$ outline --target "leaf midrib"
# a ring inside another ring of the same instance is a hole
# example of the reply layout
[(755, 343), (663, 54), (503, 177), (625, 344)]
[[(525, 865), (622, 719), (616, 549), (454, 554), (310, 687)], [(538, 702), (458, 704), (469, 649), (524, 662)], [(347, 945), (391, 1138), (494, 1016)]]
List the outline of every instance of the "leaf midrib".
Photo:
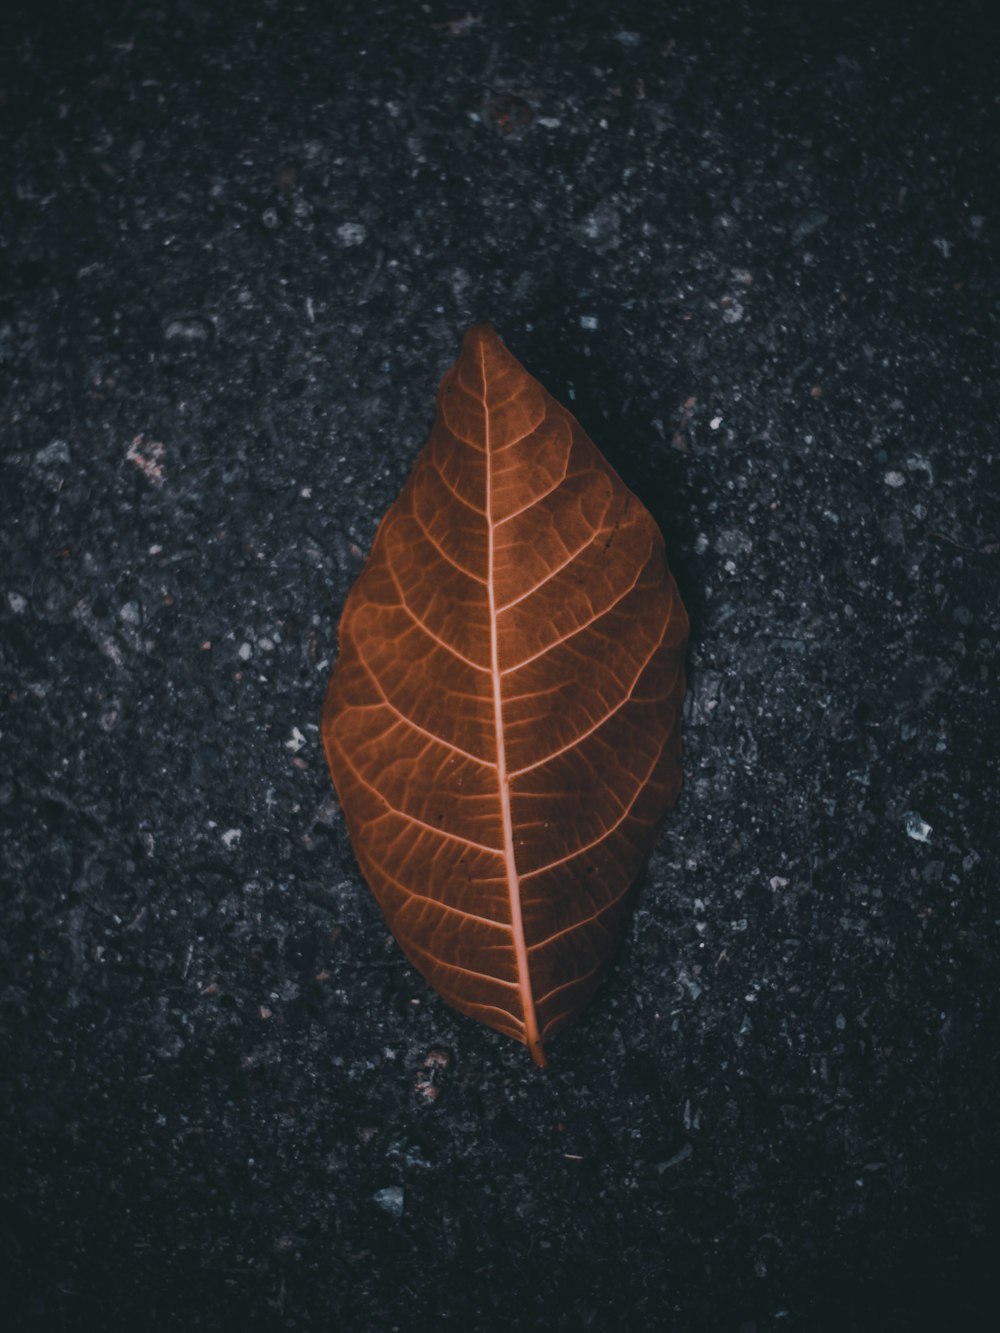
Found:
[(481, 374), (484, 435), (486, 524), (488, 545), (487, 588), (490, 637), (490, 663), (497, 757), (497, 772), (503, 836), (503, 853), (510, 904), (511, 927), (516, 961), (518, 988), (522, 1006), (525, 1042), (535, 1063), (542, 1066), (546, 1063), (537, 1021), (521, 907), (520, 880), (515, 857), (502, 708), (502, 690), (498, 646), (498, 627), (494, 579), (494, 525), (492, 513), (491, 445), (486, 363), (484, 342), (480, 341), (479, 352)]

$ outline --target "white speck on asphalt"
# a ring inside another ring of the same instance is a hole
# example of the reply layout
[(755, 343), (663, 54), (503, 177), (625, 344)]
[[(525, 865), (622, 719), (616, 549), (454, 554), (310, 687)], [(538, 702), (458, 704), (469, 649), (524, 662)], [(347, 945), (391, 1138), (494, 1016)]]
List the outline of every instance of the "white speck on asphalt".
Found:
[(364, 225), (356, 222), (345, 222), (337, 227), (336, 234), (342, 246), (352, 248), (363, 244), (367, 236), (367, 230)]
[(393, 1217), (401, 1217), (404, 1209), (404, 1190), (398, 1186), (390, 1186), (376, 1192), (372, 1197), (374, 1202), (382, 1209)]
[(908, 811), (903, 815), (905, 831), (911, 839), (924, 843), (929, 843), (932, 828), (922, 817), (918, 812)]

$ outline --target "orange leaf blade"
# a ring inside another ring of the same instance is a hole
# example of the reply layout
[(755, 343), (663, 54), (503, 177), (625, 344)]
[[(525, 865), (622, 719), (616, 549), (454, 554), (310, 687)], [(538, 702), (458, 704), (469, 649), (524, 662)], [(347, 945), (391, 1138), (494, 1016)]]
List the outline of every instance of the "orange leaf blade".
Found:
[(657, 525), (566, 411), (517, 363), (488, 324), (468, 331), (458, 361), (441, 382), (435, 426), (400, 495), (383, 520), (368, 560), (346, 602), (339, 629), (340, 646), (323, 713), (324, 746), (357, 859), (403, 952), (440, 994), (459, 1010), (525, 1043), (537, 1064), (545, 1064), (543, 1042), (581, 1010), (595, 990), (620, 933), (629, 888), (655, 844), (659, 823), (680, 789), (680, 716), (687, 617), (668, 568)]

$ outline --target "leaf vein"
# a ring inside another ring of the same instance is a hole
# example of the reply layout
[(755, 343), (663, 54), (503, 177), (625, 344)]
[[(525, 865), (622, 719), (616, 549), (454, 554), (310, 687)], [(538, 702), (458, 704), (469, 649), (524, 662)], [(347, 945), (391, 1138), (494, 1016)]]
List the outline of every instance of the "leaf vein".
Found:
[(506, 923), (466, 911), (450, 904), (420, 893), (404, 884), (385, 869), (385, 867), (370, 854), (367, 858), (380, 876), (388, 881), (401, 892), (413, 900), (430, 903), (444, 911), (475, 921), (487, 924), (509, 933), (509, 927)]
[(503, 856), (502, 849), (478, 842), (429, 823), (393, 805), (359, 770), (351, 761), (342, 747), (338, 746), (338, 751), (345, 765), (349, 769), (360, 784), (385, 806), (385, 810), (370, 822), (374, 823), (389, 817), (394, 816), (426, 830), (444, 839), (448, 839), (495, 856)]
[(568, 642), (609, 613), (635, 589), (646, 566), (642, 566), (629, 586), (605, 607), (569, 633), (555, 640), (527, 658), (516, 664), (502, 670), (501, 675), (510, 674)]
[(494, 528), (499, 528), (513, 519), (535, 507), (550, 495), (559, 489), (567, 479), (569, 464), (569, 449), (567, 454), (562, 474), (553, 484), (526, 504), (509, 514), (498, 520), (493, 524)]
[(470, 976), (484, 979), (506, 988), (517, 989), (517, 983), (504, 980), (491, 974), (450, 962), (436, 955), (431, 951), (407, 939), (406, 947), (410, 950), (429, 959), (435, 965)]
[(453, 559), (435, 539), (417, 514), (413, 511), (412, 518), (430, 544), (438, 553), (446, 563), (467, 577), (476, 581), (485, 586), (486, 581), (483, 577), (472, 572)]
[(430, 460), (431, 465), (437, 473), (442, 483), (455, 499), (460, 503), (482, 518), (486, 518), (486, 511), (473, 504), (458, 492), (451, 484), (446, 477), (442, 469), (434, 459)]
[(517, 597), (498, 609), (498, 615), (510, 609), (538, 591), (572, 563), (580, 555), (591, 546), (604, 530), (602, 527), (593, 530), (591, 534), (585, 542), (579, 546), (565, 559), (538, 582)]
[(422, 619), (414, 612), (407, 602), (401, 585), (387, 555), (386, 565), (400, 598), (399, 606), (408, 616), (426, 635), (448, 651), (455, 657), (471, 667), (487, 674), (490, 669), (475, 662), (460, 652), (440, 636), (430, 629)]
[(522, 442), (536, 432), (546, 419), (547, 413), (543, 411), (542, 415), (538, 419), (528, 430), (512, 440), (492, 450), (495, 457)]
[(598, 920), (621, 901), (627, 894), (632, 886), (631, 880), (628, 885), (594, 913), (560, 930), (530, 946), (529, 952), (539, 951), (551, 944), (556, 940), (577, 930), (586, 925)]
[(577, 747), (587, 738), (602, 727), (633, 699), (634, 693), (639, 681), (664, 641), (672, 617), (668, 611), (662, 631), (659, 638), (640, 666), (626, 694), (620, 702), (606, 713), (594, 724), (573, 739), (544, 757), (511, 773), (511, 779), (520, 776), (544, 765), (567, 751)]
[(572, 852), (554, 861), (523, 874), (522, 879), (538, 876), (572, 860), (604, 842), (629, 817), (638, 799), (644, 792), (662, 756), (664, 750), (673, 732), (667, 732), (657, 749), (653, 762), (638, 784), (635, 792), (619, 818), (596, 838)]
[[(379, 694), (381, 702), (368, 707), (387, 707), (400, 722), (404, 723), (420, 734), (464, 757), (491, 768), (497, 768), (495, 763), (472, 753), (425, 728), (406, 715), (389, 699), (371, 668), (358, 651), (358, 660), (369, 677)], [(355, 709), (365, 706), (354, 704)]]

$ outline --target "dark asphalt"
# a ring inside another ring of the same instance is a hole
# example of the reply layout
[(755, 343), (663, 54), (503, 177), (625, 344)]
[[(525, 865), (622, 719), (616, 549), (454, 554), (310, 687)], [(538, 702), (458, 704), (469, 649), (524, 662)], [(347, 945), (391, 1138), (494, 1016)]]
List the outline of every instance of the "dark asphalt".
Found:
[[(809, 1333), (981, 1328), (998, 1298), (997, 695), (1000, 547), (997, 456), (997, 64), (990, 5), (825, 6), (524, 4), (50, 4), (41, 1), (8, 18), (0, 64), (0, 708), (2, 1304), (19, 1330), (252, 1330)], [(523, 1049), (448, 1010), (402, 960), (354, 865), (316, 729), (345, 594), (430, 425), (438, 379), (475, 318), (490, 318), (517, 356), (567, 405), (658, 518), (692, 619), (684, 792), (648, 871), (620, 957), (594, 1005), (536, 1071)]]

